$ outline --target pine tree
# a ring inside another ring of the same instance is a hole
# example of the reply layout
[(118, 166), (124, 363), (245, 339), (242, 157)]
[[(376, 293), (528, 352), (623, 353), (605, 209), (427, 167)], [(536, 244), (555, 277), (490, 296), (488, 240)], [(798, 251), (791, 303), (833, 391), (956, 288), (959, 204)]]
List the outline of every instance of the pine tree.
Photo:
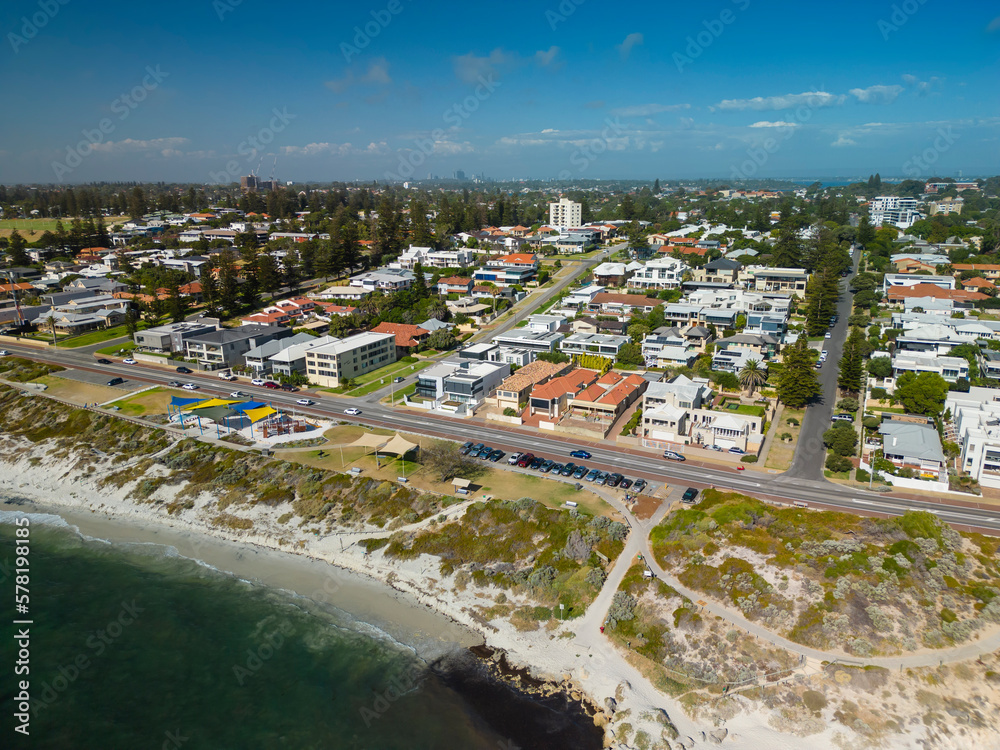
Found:
[(803, 248), (796, 228), (791, 223), (784, 223), (779, 230), (778, 238), (772, 253), (774, 267), (785, 268), (802, 268)]
[(9, 239), (8, 253), (10, 257), (10, 263), (14, 266), (25, 266), (31, 261), (26, 250), (26, 242), (16, 229), (12, 233)]
[(854, 327), (848, 336), (840, 362), (840, 367), (838, 379), (838, 386), (844, 391), (856, 393), (861, 391), (865, 367), (866, 342), (862, 328)]
[(821, 389), (813, 363), (813, 358), (809, 350), (805, 338), (800, 338), (795, 344), (785, 349), (783, 357), (783, 366), (778, 379), (777, 392), (778, 398), (788, 407), (797, 409), (802, 408), (821, 393)]
[(167, 311), (171, 319), (171, 323), (178, 323), (183, 321), (186, 315), (187, 309), (187, 300), (181, 295), (178, 281), (172, 281), (168, 288)]
[(238, 275), (233, 252), (227, 248), (218, 255), (218, 289), (219, 305), (232, 315), (237, 310), (239, 289)]

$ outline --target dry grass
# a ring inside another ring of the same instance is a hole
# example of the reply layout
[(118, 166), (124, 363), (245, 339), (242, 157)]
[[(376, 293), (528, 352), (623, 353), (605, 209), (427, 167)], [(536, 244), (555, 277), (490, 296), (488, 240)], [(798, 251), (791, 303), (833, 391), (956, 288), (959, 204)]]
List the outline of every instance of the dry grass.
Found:
[[(786, 408), (781, 417), (780, 424), (774, 426), (775, 436), (771, 444), (764, 467), (781, 471), (787, 470), (791, 464), (801, 428), (801, 424), (805, 414), (804, 410), (794, 410)], [(786, 432), (792, 434), (792, 441), (785, 443), (777, 437)], [(789, 417), (799, 420), (799, 425), (795, 426), (787, 424)]]
[(353, 442), (365, 434), (373, 434), (383, 436), (390, 436), (395, 433), (390, 430), (378, 428), (366, 428), (356, 425), (345, 424), (333, 427), (324, 432), (323, 435), (331, 444), (347, 444)]
[(122, 399), (115, 403), (123, 414), (130, 416), (144, 416), (152, 414), (166, 414), (172, 395), (181, 394), (181, 390), (162, 388), (155, 389)]
[(48, 375), (37, 379), (33, 382), (42, 383), (47, 386), (45, 393), (49, 395), (69, 401), (76, 404), (95, 403), (102, 403), (113, 399), (122, 394), (122, 390), (112, 387), (99, 385)]

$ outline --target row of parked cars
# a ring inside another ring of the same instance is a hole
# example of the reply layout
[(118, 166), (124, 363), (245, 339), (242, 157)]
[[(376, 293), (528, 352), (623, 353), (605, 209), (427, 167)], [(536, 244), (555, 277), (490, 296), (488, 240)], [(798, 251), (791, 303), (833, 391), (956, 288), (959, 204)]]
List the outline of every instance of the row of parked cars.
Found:
[[(562, 463), (526, 452), (522, 453), (518, 452), (511, 455), (506, 459), (509, 465), (537, 471), (543, 473), (579, 479), (611, 487), (618, 487), (638, 492), (646, 487), (646, 481), (641, 479), (632, 480), (616, 472), (607, 472), (571, 462)], [(506, 455), (502, 450), (493, 448), (482, 443), (474, 444), (468, 441), (459, 449), (462, 455), (496, 463)], [(591, 454), (580, 449), (570, 452), (570, 458), (590, 458)]]

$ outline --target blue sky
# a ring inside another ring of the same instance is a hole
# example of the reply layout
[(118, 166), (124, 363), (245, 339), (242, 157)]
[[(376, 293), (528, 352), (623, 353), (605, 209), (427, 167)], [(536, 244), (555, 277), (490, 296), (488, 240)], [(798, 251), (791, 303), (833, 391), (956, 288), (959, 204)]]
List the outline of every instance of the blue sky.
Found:
[(0, 11), (0, 65), (6, 109), (0, 123), (0, 182), (75, 182), (98, 180), (226, 182), (252, 170), (284, 180), (313, 181), (449, 176), (457, 169), (498, 178), (850, 177), (878, 171), (885, 177), (1000, 173), (1000, 7), (991, 3), (851, 2), (824, 4), (723, 0), (686, 4), (656, 3), (637, 11), (588, 0), (490, 4), (386, 0), (278, 5), (257, 0), (212, 0), (158, 4), (64, 0), (8, 0)]

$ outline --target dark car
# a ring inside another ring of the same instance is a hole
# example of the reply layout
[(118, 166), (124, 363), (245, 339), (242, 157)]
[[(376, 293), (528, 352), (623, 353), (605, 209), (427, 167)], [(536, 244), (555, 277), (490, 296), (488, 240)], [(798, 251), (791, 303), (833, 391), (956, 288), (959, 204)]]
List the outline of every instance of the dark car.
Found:
[(745, 451), (744, 450), (734, 446), (729, 448), (728, 451), (729, 453), (739, 455), (744, 455)]
[(591, 454), (589, 452), (582, 450), (573, 450), (569, 455), (574, 458), (589, 459), (591, 458)]
[(300, 389), (296, 387), (289, 384), (283, 384), (279, 386), (282, 391), (289, 392), (296, 392)]
[(272, 381), (268, 381), (263, 384), (263, 387), (274, 390), (279, 389), (282, 387), (280, 385)]
[(542, 465), (545, 461), (545, 459), (538, 457), (534, 457), (531, 462), (529, 466), (530, 470), (538, 470)]
[(576, 465), (571, 462), (564, 465), (560, 473), (564, 476), (568, 477), (572, 475), (576, 468)]
[(477, 458), (485, 460), (493, 452), (493, 448), (489, 446), (484, 446), (478, 453)]
[(124, 383), (124, 379), (120, 377), (116, 377), (108, 380), (106, 386), (114, 386), (119, 385)]
[(576, 479), (580, 479), (586, 476), (589, 471), (588, 467), (584, 465), (578, 465), (574, 471), (572, 476)]
[(468, 450), (472, 448), (473, 444), (471, 441), (469, 441), (464, 443), (461, 447), (461, 449), (466, 451), (467, 454)]
[(632, 480), (627, 478), (623, 478), (620, 483), (620, 487), (623, 489), (629, 489), (632, 485)]
[(517, 465), (520, 468), (525, 468), (529, 466), (534, 460), (535, 456), (529, 452), (522, 454), (518, 460)]
[(600, 473), (598, 469), (592, 469), (585, 478), (587, 482), (592, 482), (596, 481)]
[(553, 475), (561, 475), (563, 468), (563, 464), (559, 463), (554, 463), (550, 470)]
[(176, 372), (184, 374), (191, 374), (192, 370), (184, 366), (180, 366), (176, 368)]
[(607, 486), (615, 487), (619, 486), (619, 485), (624, 478), (621, 474), (616, 472), (616, 473), (611, 474), (606, 482)]
[(111, 364), (111, 360), (103, 359), (97, 359), (97, 363), (102, 365)]
[(640, 492), (647, 486), (647, 482), (643, 479), (637, 479), (633, 484), (632, 488), (636, 493)]
[(501, 459), (505, 454), (501, 449), (496, 449), (489, 455), (488, 460), (495, 463)]
[(693, 503), (697, 497), (698, 493), (698, 489), (693, 488), (686, 489), (681, 498), (682, 502), (687, 503)]
[(167, 384), (171, 387), (179, 388), (183, 386), (181, 383), (177, 381), (171, 381)]
[(551, 460), (547, 459), (542, 462), (538, 470), (543, 473), (549, 473), (555, 463)]

